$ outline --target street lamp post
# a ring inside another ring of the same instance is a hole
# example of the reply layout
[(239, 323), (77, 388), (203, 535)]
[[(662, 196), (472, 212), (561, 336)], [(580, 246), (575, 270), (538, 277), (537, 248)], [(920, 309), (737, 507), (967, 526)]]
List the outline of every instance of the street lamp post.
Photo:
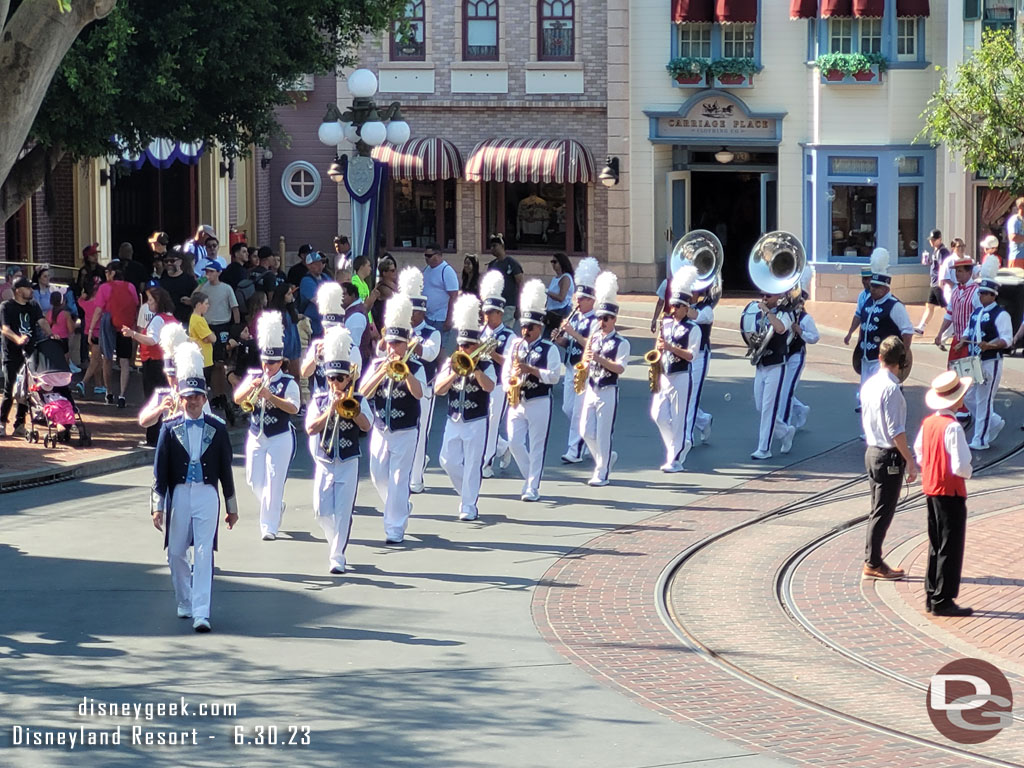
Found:
[(372, 150), (386, 141), (396, 145), (405, 143), (410, 137), (410, 128), (401, 113), (400, 103), (396, 101), (383, 108), (378, 107), (374, 99), (378, 86), (377, 76), (369, 69), (357, 69), (348, 76), (348, 88), (353, 97), (351, 105), (343, 111), (335, 104), (328, 104), (325, 116), (318, 130), (318, 138), (324, 145), (337, 147), (347, 141), (355, 146), (355, 156), (337, 155), (328, 172), (329, 179), (337, 183), (344, 182), (351, 199), (352, 221), (352, 256), (368, 255), (373, 263), (375, 273), (380, 215), (380, 198), (387, 175), (387, 166), (371, 157)]

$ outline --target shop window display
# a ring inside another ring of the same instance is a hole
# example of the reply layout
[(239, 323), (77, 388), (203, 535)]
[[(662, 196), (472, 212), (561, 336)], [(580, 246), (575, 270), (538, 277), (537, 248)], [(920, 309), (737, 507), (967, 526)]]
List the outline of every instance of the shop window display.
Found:
[(877, 229), (877, 187), (869, 185), (854, 185), (834, 184), (830, 186), (832, 241), (832, 255), (842, 257), (869, 257), (875, 246)]
[[(492, 183), (488, 185), (488, 231), (504, 231), (507, 250), (560, 251), (580, 251), (585, 249), (586, 213), (586, 184), (538, 183)], [(572, 243), (568, 238), (572, 231)]]

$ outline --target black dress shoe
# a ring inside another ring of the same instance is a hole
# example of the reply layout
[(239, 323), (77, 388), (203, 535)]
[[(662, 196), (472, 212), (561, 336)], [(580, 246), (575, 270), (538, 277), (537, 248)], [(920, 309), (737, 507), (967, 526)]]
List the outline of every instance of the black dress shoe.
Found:
[(333, 567), (329, 570), (331, 574), (340, 575), (346, 573), (345, 568)]
[(954, 601), (950, 600), (943, 603), (937, 604), (933, 604), (931, 610), (932, 614), (937, 616), (956, 617), (965, 617), (973, 614), (973, 609), (969, 607), (959, 606)]

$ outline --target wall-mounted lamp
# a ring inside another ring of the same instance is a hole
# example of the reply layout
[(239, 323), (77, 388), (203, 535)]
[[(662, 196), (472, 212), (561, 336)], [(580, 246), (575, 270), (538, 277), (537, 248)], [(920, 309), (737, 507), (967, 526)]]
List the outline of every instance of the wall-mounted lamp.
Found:
[(618, 184), (619, 180), (619, 157), (607, 156), (605, 165), (597, 176), (603, 185), (610, 188)]
[(226, 163), (223, 159), (219, 165), (219, 174), (222, 178), (226, 176), (233, 180), (234, 176), (234, 162), (233, 158), (229, 158)]
[(113, 178), (113, 174), (106, 169), (100, 169), (99, 174), (99, 182), (100, 186), (106, 186)]
[(348, 160), (348, 155), (338, 155), (332, 163), (327, 172), (330, 180), (335, 183), (342, 183), (347, 172)]
[(264, 152), (262, 157), (260, 161), (261, 168), (265, 170), (269, 167), (273, 158), (273, 152), (267, 148)]
[(731, 163), (735, 157), (734, 153), (723, 147), (720, 151), (716, 152), (714, 156), (717, 162), (724, 164)]

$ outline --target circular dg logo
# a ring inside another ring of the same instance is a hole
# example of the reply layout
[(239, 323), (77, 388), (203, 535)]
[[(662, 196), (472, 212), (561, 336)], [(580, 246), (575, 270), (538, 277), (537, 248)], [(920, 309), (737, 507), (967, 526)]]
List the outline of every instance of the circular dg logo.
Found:
[(962, 744), (979, 744), (992, 738), (1012, 723), (1012, 693), (1008, 680), (1000, 670), (988, 662), (978, 659), (960, 659), (949, 663), (932, 676), (927, 696), (927, 710), (934, 727), (949, 740)]

